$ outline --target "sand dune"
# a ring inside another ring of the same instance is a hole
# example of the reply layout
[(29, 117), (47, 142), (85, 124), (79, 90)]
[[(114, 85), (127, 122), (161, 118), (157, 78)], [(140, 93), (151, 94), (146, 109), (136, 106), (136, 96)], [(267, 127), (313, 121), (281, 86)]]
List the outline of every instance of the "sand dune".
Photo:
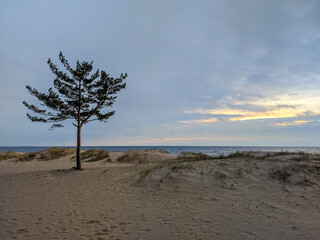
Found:
[(316, 155), (281, 153), (238, 153), (227, 157), (213, 158), (200, 154), (187, 153), (174, 155), (154, 150), (145, 151), (113, 152), (108, 153), (99, 151), (83, 152), (85, 171), (70, 170), (74, 165), (73, 152), (64, 149), (63, 154), (57, 150), (51, 150), (31, 155), (21, 154), (4, 157), (9, 159), (0, 161), (0, 239), (320, 239), (320, 158)]

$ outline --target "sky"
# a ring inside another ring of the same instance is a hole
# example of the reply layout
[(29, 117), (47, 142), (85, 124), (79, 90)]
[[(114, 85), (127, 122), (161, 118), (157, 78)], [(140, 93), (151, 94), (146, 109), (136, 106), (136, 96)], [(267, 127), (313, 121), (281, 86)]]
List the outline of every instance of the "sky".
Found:
[(63, 70), (58, 58), (61, 50), (72, 66), (78, 61), (93, 61), (94, 69), (106, 70), (112, 77), (119, 77), (121, 73), (127, 73), (127, 88), (119, 93), (113, 108), (116, 112), (107, 123), (93, 122), (82, 127), (82, 146), (150, 146), (154, 145), (217, 146), (319, 146), (320, 132), (320, 1), (314, 0), (161, 0), (86, 0), (57, 0), (53, 1), (39, 0), (22, 1), (16, 0), (0, 0), (0, 146), (59, 146), (76, 144), (76, 130), (71, 121), (64, 124), (64, 128), (49, 130), (51, 124), (30, 122), (26, 117), (27, 109), (21, 104), (24, 100), (37, 105), (37, 99), (28, 93), (25, 86), (29, 85), (45, 93), (52, 86), (55, 78), (47, 64), (48, 57)]

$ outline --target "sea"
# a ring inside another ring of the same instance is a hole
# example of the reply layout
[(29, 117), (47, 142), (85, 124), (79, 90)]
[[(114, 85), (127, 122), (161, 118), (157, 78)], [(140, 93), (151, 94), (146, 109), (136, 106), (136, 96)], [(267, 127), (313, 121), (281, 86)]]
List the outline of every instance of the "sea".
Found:
[[(80, 150), (91, 150), (89, 149), (112, 151), (119, 151), (121, 152), (131, 150), (143, 150), (154, 149), (166, 151), (170, 153), (177, 154), (184, 152), (188, 152), (203, 153), (212, 156), (226, 155), (231, 154), (237, 152), (260, 151), (269, 152), (286, 152), (284, 151), (293, 152), (303, 152), (315, 154), (320, 154), (320, 147), (286, 147), (276, 146), (272, 147), (268, 146), (82, 146)], [(0, 152), (6, 152), (10, 151), (19, 152), (26, 152), (24, 153), (36, 152), (46, 150), (52, 148), (52, 147), (75, 148), (74, 146), (2, 146), (0, 148)]]

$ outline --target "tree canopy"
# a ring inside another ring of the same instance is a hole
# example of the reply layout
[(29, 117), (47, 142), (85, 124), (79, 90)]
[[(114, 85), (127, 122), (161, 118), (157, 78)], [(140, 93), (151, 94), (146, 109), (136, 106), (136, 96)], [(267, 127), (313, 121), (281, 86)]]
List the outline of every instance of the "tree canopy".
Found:
[[(92, 62), (81, 62), (77, 61), (76, 68), (72, 69), (62, 53), (61, 51), (58, 58), (71, 75), (59, 70), (49, 57), (48, 64), (52, 72), (56, 75), (56, 79), (54, 81), (54, 88), (58, 90), (56, 91), (49, 87), (48, 93), (42, 93), (33, 88), (28, 85), (26, 87), (31, 95), (35, 96), (41, 103), (41, 106), (51, 109), (51, 112), (44, 108), (40, 108), (24, 101), (23, 104), (29, 109), (33, 111), (36, 115), (32, 116), (27, 112), (27, 117), (34, 122), (44, 122), (53, 123), (52, 128), (64, 126), (60, 122), (70, 119), (76, 120), (76, 127), (79, 119), (80, 126), (89, 122), (97, 120), (106, 122), (115, 112), (114, 111), (102, 112), (105, 107), (111, 107), (117, 98), (116, 93), (127, 86), (123, 81), (127, 76), (127, 74), (121, 74), (120, 77), (115, 79), (111, 77), (104, 71), (99, 72), (99, 69), (90, 76), (90, 74), (93, 69)], [(96, 118), (89, 119), (94, 116)]]

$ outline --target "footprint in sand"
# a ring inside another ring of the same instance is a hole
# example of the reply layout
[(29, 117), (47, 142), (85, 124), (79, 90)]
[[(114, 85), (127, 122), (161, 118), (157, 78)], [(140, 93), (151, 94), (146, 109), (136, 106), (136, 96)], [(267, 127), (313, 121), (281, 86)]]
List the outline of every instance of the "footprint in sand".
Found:
[(99, 236), (104, 235), (108, 235), (112, 232), (108, 229), (106, 228), (100, 230), (96, 230), (96, 233), (93, 235)]
[(90, 225), (93, 224), (100, 224), (102, 223), (98, 220), (89, 220), (91, 221), (88, 221), (85, 223)]
[(18, 234), (24, 234), (29, 232), (30, 231), (26, 228), (23, 228), (18, 230), (15, 232)]

